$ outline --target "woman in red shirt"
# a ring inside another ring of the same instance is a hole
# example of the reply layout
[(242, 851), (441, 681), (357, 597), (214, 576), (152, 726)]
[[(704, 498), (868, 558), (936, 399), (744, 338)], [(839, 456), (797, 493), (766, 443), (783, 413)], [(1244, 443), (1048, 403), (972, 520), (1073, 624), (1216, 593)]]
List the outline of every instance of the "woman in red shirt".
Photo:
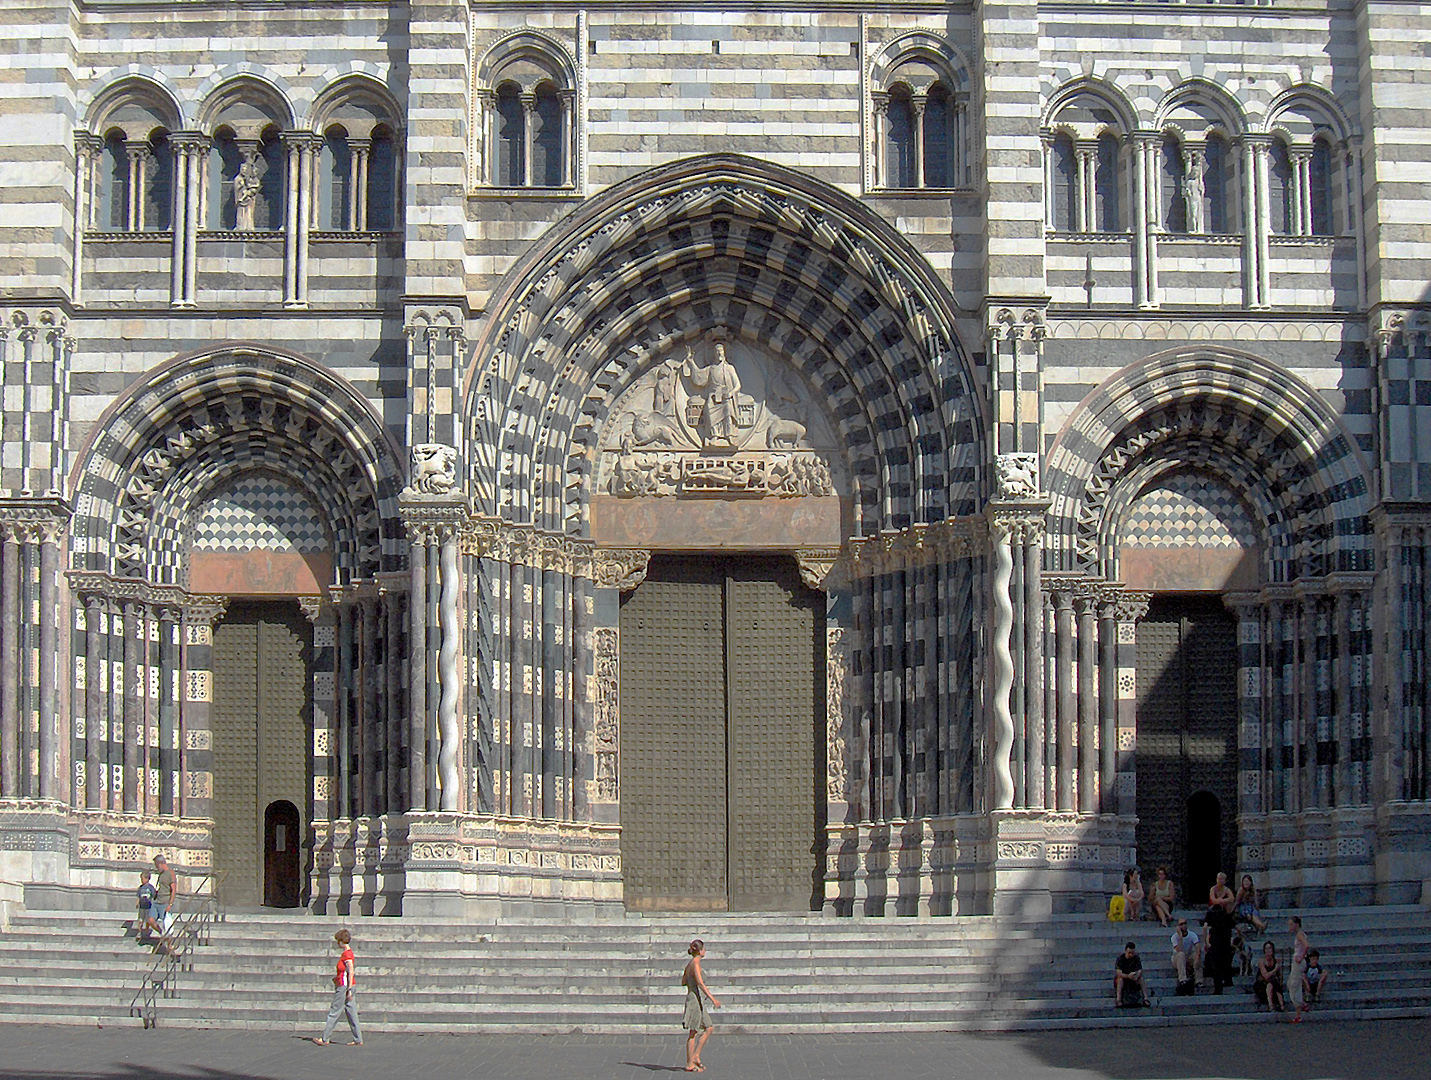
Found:
[(342, 950), (333, 980), (335, 991), (331, 1002), (322, 1036), (314, 1041), (318, 1045), (329, 1045), (334, 1028), (340, 1015), (345, 1015), (353, 1036), (353, 1045), (361, 1046), (363, 1042), (355, 1001), (355, 986), (354, 953), (350, 946), (351, 937), (348, 929), (341, 929), (334, 936), (334, 941)]

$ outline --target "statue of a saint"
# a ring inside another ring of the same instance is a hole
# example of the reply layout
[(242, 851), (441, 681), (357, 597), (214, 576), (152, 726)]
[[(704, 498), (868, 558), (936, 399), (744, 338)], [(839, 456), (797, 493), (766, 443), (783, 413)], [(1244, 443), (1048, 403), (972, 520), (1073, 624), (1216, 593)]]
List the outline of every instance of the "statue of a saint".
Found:
[(237, 231), (252, 231), (256, 230), (255, 215), (256, 202), (260, 191), (263, 168), (261, 161), (256, 152), (245, 150), (243, 154), (243, 162), (233, 180), (233, 190), (236, 213), (236, 222), (235, 227)]
[(1205, 163), (1202, 154), (1196, 150), (1189, 150), (1184, 157), (1184, 172), (1183, 193), (1185, 208), (1185, 219), (1187, 232), (1191, 234), (1201, 234), (1205, 231), (1204, 212), (1204, 185)]
[(724, 343), (715, 343), (715, 362), (704, 368), (695, 367), (694, 354), (689, 349), (682, 370), (683, 375), (691, 381), (691, 385), (706, 392), (704, 407), (701, 418), (703, 443), (705, 448), (735, 449), (737, 439), (738, 417), (738, 400), (741, 387), (739, 376), (734, 366), (727, 360)]

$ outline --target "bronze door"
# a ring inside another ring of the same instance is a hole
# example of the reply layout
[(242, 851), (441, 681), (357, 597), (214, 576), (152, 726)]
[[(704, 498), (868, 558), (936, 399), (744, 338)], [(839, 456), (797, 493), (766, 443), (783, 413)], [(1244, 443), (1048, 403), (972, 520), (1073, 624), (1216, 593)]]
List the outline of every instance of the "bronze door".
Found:
[(232, 602), (213, 634), (213, 749), (216, 868), (226, 873), (222, 892), (227, 902), (242, 905), (297, 902), (292, 895), (296, 887), (301, 893), (301, 872), (286, 871), (286, 884), (274, 891), (273, 865), (267, 850), (274, 840), (265, 811), (274, 801), (286, 801), (299, 810), (299, 824), (283, 831), (287, 856), (299, 859), (308, 800), (312, 710), (311, 677), (312, 627), (293, 602)]
[(816, 632), (823, 624), (823, 596), (804, 587), (790, 558), (653, 557), (645, 582), (624, 600), (621, 615), (621, 738), (623, 861), (627, 907), (646, 910), (808, 910), (819, 878), (813, 845), (819, 828), (817, 790), (824, 769), (819, 717), (823, 708), (823, 655)]
[(1165, 865), (1189, 904), (1205, 897), (1219, 868), (1233, 874), (1236, 843), (1237, 725), (1237, 654), (1235, 622), (1218, 597), (1157, 597), (1137, 629), (1137, 738), (1136, 761), (1138, 858), (1148, 880), (1158, 865)]

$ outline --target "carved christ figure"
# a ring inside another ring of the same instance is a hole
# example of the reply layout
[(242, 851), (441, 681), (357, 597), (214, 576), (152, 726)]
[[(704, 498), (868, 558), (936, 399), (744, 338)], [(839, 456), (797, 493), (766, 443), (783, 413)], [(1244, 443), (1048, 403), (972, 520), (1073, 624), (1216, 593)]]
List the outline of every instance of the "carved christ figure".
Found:
[(714, 363), (704, 368), (696, 368), (693, 353), (689, 350), (681, 370), (694, 387), (706, 391), (702, 421), (704, 445), (708, 448), (735, 448), (737, 433), (737, 405), (741, 384), (736, 369), (727, 359), (724, 344), (716, 343)]

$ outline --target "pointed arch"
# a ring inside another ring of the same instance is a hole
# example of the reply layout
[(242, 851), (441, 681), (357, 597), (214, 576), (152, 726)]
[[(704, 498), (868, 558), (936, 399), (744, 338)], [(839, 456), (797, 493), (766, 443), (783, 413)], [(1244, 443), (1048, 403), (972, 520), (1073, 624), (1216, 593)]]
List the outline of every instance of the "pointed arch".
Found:
[(1052, 499), (1048, 559), (1055, 569), (1115, 572), (1116, 489), (1121, 477), (1151, 460), (1186, 453), (1191, 446), (1207, 461), (1216, 456), (1233, 482), (1239, 475), (1260, 490), (1255, 497), (1266, 510), (1273, 543), (1269, 554), (1272, 580), (1288, 580), (1340, 570), (1369, 570), (1372, 557), (1369, 470), (1353, 440), (1329, 405), (1310, 387), (1284, 369), (1252, 355), (1202, 347), (1185, 347), (1147, 358), (1118, 372), (1081, 402), (1048, 452), (1047, 486)]
[(566, 531), (584, 532), (596, 436), (619, 393), (674, 345), (715, 330), (762, 340), (795, 366), (824, 401), (841, 434), (856, 482), (856, 522), (867, 532), (973, 513), (982, 489), (984, 419), (970, 366), (953, 329), (954, 302), (931, 267), (888, 223), (842, 192), (783, 168), (736, 155), (711, 155), (658, 168), (598, 195), (556, 228), (518, 262), (495, 295), (465, 388), (468, 453), (477, 504), (484, 512)]
[(157, 368), (114, 402), (96, 422), (70, 480), (75, 513), (71, 550), (72, 567), (167, 585), (185, 585), (188, 541), (194, 516), (220, 484), (246, 472), (270, 472), (287, 480), (327, 513), (337, 542), (335, 561), (343, 583), (401, 567), (402, 544), (396, 497), (403, 481), (403, 462), (369, 404), (345, 381), (307, 359), (260, 344), (232, 343), (179, 357)]

